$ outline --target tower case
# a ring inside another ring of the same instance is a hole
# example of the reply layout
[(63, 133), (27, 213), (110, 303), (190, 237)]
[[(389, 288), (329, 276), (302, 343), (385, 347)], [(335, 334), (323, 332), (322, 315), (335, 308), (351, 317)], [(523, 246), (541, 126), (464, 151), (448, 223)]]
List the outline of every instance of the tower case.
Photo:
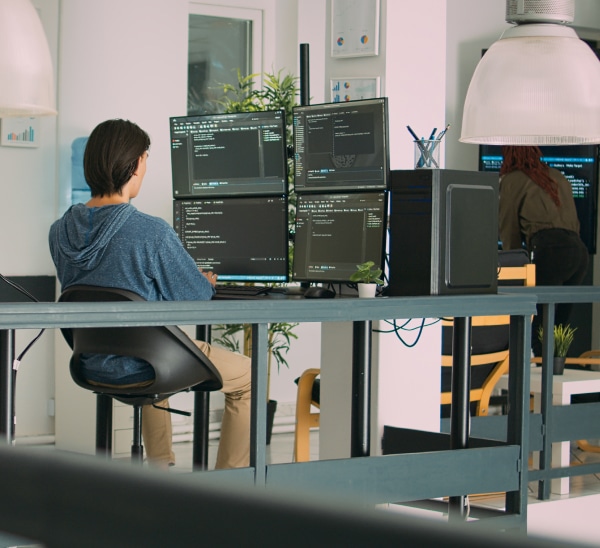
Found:
[(415, 169), (391, 171), (391, 196), (389, 254), (389, 296), (404, 296), (458, 294), (484, 294), (497, 293), (498, 214), (498, 198), (499, 178), (497, 173), (436, 169)]

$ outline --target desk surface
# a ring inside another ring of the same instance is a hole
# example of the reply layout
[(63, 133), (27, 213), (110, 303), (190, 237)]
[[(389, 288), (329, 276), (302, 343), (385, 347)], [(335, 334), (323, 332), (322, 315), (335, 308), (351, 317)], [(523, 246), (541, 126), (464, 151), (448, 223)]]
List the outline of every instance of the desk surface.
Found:
[[(600, 372), (565, 369), (563, 375), (553, 375), (553, 393), (557, 395), (560, 394), (564, 396), (576, 394), (600, 392)], [(542, 372), (542, 367), (532, 369), (530, 389), (534, 392), (541, 392)]]
[[(594, 371), (565, 369), (564, 375), (553, 375), (553, 395), (562, 397), (577, 394), (591, 393), (600, 392), (600, 372)], [(542, 392), (542, 367), (531, 367), (530, 388), (531, 392), (538, 394)], [(508, 375), (504, 375), (498, 382), (498, 388), (508, 388)]]
[(201, 325), (225, 323), (242, 323), (358, 321), (399, 318), (430, 318), (449, 316), (468, 316), (498, 314), (511, 314), (517, 316), (528, 316), (535, 313), (535, 295), (473, 295), (406, 297), (381, 297), (369, 299), (350, 298), (330, 299), (266, 299), (230, 301), (226, 300), (199, 302), (184, 301), (172, 302), (61, 303), (0, 303), (0, 329), (80, 327), (93, 327), (139, 325)]

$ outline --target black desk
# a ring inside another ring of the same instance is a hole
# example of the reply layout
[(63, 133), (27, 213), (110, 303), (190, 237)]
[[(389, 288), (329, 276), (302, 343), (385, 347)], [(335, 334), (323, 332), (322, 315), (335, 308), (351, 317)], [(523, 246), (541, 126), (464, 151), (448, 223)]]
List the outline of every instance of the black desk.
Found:
[[(535, 310), (535, 298), (512, 295), (459, 296), (358, 299), (283, 299), (195, 302), (58, 303), (0, 304), (0, 331), (28, 328), (92, 327), (142, 325), (207, 325), (221, 323), (247, 323), (252, 325), (252, 385), (253, 383), (250, 468), (215, 472), (242, 482), (247, 481), (257, 485), (282, 485), (300, 489), (320, 489), (343, 496), (358, 496), (367, 504), (461, 495), (484, 490), (508, 492), (506, 513), (502, 515), (502, 527), (522, 527), (526, 514), (527, 486), (527, 445), (529, 391), (528, 378), (523, 375), (523, 367), (529, 352), (529, 317)], [(465, 317), (491, 314), (511, 314), (511, 358), (510, 375), (512, 404), (510, 409), (508, 442), (504, 447), (447, 451), (431, 456), (400, 455), (385, 457), (369, 457), (267, 466), (265, 452), (266, 437), (267, 329), (269, 322), (356, 322), (356, 326), (373, 320), (394, 318)], [(443, 477), (430, 477), (431, 468), (443, 471)], [(9, 402), (1, 401), (2, 406), (7, 407)], [(402, 465), (410, 460), (410, 466)]]

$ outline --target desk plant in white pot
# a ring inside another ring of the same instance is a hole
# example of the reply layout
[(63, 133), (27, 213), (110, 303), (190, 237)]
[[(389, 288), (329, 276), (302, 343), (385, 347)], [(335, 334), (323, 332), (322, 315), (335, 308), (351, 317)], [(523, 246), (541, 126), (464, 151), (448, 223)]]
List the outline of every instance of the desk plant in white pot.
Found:
[[(569, 349), (574, 339), (574, 334), (577, 328), (572, 328), (569, 323), (568, 325), (558, 324), (554, 326), (554, 350), (553, 373), (555, 375), (562, 375), (564, 372), (566, 357)], [(540, 326), (538, 333), (538, 338), (543, 345), (543, 328)]]
[(381, 278), (382, 272), (381, 268), (375, 266), (374, 261), (367, 261), (357, 266), (357, 270), (349, 277), (351, 282), (357, 283), (359, 296), (361, 298), (375, 297), (377, 286), (383, 285), (383, 281)]

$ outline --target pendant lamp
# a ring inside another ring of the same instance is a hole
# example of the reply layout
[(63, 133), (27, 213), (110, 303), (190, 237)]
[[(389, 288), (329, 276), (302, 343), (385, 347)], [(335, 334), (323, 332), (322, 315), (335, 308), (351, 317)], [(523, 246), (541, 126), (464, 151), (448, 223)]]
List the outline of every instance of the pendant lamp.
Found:
[(468, 89), (463, 114), (461, 142), (497, 145), (564, 145), (600, 143), (600, 62), (592, 49), (567, 25), (574, 21), (574, 0), (506, 0), (506, 21), (517, 25), (507, 30), (485, 53), (477, 66)]
[(0, 118), (51, 115), (56, 115), (53, 70), (48, 43), (38, 13), (29, 0), (0, 0)]

